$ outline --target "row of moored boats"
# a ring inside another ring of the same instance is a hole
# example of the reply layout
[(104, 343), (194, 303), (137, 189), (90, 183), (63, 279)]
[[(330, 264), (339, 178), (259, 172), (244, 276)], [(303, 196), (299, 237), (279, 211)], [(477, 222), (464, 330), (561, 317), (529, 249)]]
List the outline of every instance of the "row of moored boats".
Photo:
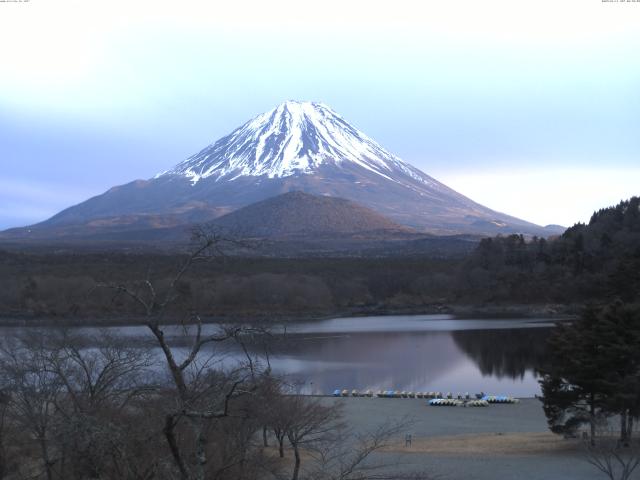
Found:
[(445, 394), (441, 392), (420, 392), (389, 390), (380, 390), (375, 393), (371, 390), (361, 392), (355, 389), (350, 391), (346, 389), (343, 390), (337, 389), (333, 392), (333, 396), (340, 397), (357, 397), (400, 398), (420, 398), (429, 399), (429, 405), (436, 406), (486, 406), (499, 403), (506, 404), (518, 403), (519, 399), (509, 396), (486, 395), (484, 393), (474, 394), (473, 398), (469, 393), (455, 395), (450, 392)]

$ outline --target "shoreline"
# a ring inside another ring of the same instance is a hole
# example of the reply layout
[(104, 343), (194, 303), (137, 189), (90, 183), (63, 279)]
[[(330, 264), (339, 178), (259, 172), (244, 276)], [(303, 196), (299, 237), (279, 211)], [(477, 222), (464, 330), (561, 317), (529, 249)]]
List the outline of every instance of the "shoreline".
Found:
[[(297, 322), (312, 322), (340, 318), (377, 316), (451, 315), (456, 319), (519, 319), (536, 318), (559, 321), (575, 319), (583, 305), (536, 304), (482, 305), (434, 304), (421, 307), (396, 308), (378, 307), (313, 313), (307, 312), (294, 313), (256, 314), (257, 313), (216, 315), (202, 316), (204, 324), (228, 323), (279, 324)], [(109, 327), (145, 325), (145, 317), (141, 315), (114, 315), (79, 317), (61, 317), (30, 313), (0, 313), (0, 327)], [(181, 323), (177, 316), (167, 315), (167, 320), (160, 323), (168, 325)]]
[[(339, 397), (332, 394), (299, 394), (289, 394), (289, 396), (298, 396), (316, 398), (352, 399), (374, 400), (403, 400), (428, 402), (431, 399), (427, 398), (385, 397), (378, 397), (375, 395), (371, 397), (362, 396), (354, 397), (350, 395), (348, 396), (341, 396)], [(516, 397), (512, 397), (522, 401), (535, 401), (539, 398), (535, 396), (520, 396)], [(449, 408), (453, 409), (458, 408), (482, 408), (480, 407), (465, 407), (461, 405), (456, 407), (432, 407), (435, 408)]]

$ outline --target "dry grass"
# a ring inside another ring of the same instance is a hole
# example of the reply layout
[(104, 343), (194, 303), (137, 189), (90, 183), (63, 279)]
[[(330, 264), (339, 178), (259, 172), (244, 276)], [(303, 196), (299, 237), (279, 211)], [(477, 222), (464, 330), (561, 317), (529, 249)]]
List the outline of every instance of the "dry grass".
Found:
[(431, 454), (464, 456), (483, 455), (495, 456), (504, 455), (529, 455), (563, 453), (575, 452), (580, 449), (581, 445), (579, 441), (573, 440), (566, 440), (551, 433), (488, 433), (483, 434), (468, 434), (449, 436), (441, 436), (426, 438), (414, 438), (411, 447), (405, 447), (404, 441), (395, 443), (384, 449), (389, 452), (404, 453), (427, 453)]

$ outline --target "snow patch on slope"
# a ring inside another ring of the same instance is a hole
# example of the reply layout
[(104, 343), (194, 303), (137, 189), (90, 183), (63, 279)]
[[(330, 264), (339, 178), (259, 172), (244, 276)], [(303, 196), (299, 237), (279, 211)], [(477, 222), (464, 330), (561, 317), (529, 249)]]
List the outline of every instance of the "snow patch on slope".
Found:
[(243, 176), (279, 178), (300, 174), (312, 174), (323, 164), (332, 163), (338, 166), (350, 162), (389, 180), (402, 184), (394, 173), (399, 173), (431, 187), (441, 187), (439, 183), (392, 154), (347, 122), (329, 107), (321, 103), (286, 101), (275, 108), (256, 117), (195, 155), (178, 164), (174, 169), (158, 174), (156, 178), (163, 175), (180, 175), (189, 178), (193, 184), (210, 177), (216, 181), (225, 180), (230, 181)]

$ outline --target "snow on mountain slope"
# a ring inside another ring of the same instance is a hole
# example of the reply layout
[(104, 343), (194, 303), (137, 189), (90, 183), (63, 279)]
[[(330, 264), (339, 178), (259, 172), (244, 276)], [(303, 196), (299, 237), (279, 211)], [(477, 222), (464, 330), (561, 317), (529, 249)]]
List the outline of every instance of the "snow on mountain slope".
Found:
[(180, 163), (173, 169), (158, 175), (184, 175), (194, 184), (203, 179), (211, 177), (216, 180), (233, 180), (241, 176), (265, 176), (272, 179), (286, 177), (296, 174), (313, 174), (322, 164), (331, 163), (339, 166), (342, 162), (351, 162), (386, 179), (402, 183), (394, 177), (394, 172), (407, 175), (429, 186), (437, 186), (438, 182), (423, 174), (386, 150), (374, 141), (345, 121), (340, 115), (322, 103), (287, 101), (251, 120), (195, 155)]

